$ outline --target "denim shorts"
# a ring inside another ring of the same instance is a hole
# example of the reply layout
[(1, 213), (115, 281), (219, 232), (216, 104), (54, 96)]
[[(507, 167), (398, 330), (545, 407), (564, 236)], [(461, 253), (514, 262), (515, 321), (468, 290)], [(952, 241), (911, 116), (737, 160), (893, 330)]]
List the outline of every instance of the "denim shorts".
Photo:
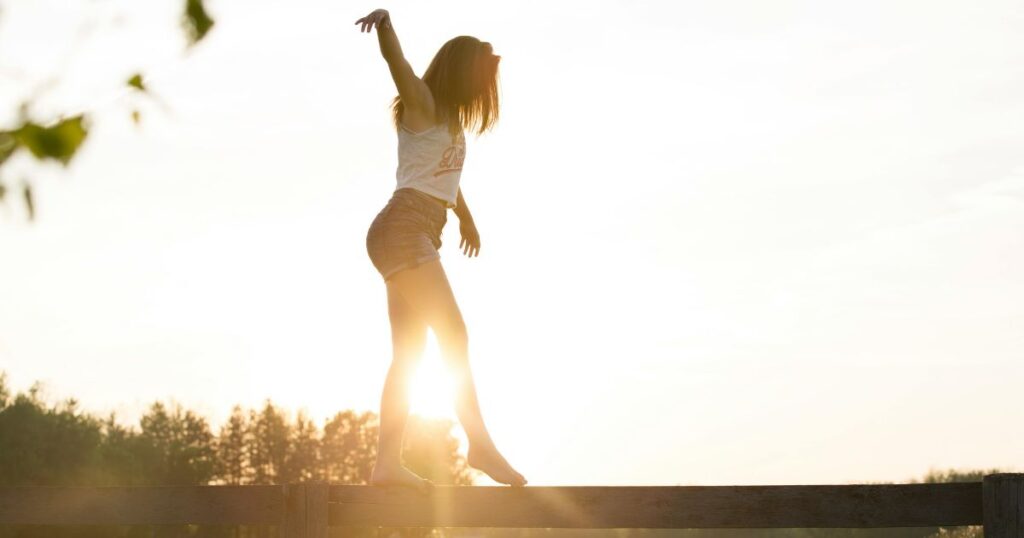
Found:
[(377, 215), (368, 230), (366, 240), (367, 251), (371, 261), (385, 281), (401, 270), (415, 267), (440, 257), (441, 234), (447, 218), (447, 207), (444, 201), (412, 188), (403, 188), (395, 191), (387, 204)]

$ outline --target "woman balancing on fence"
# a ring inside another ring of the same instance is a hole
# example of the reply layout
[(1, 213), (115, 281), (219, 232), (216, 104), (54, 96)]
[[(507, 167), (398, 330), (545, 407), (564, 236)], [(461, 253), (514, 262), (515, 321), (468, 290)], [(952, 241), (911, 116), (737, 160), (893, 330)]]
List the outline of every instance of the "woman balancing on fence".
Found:
[(464, 129), (476, 130), (478, 135), (490, 129), (498, 117), (497, 73), (500, 56), (495, 55), (490, 44), (468, 36), (454, 37), (440, 48), (421, 79), (416, 76), (403, 54), (387, 10), (379, 9), (356, 21), (363, 31), (377, 30), (380, 48), (399, 93), (393, 104), (393, 117), (398, 136), (397, 190), (369, 227), (366, 243), (370, 259), (385, 281), (392, 334), (393, 359), (385, 381), (381, 403), (378, 456), (371, 478), (371, 484), (409, 486), (427, 492), (432, 484), (401, 465), (402, 438), (409, 411), (409, 383), (425, 345), (428, 325), (434, 332), (444, 357), (455, 374), (456, 412), (469, 440), (468, 463), (501, 483), (519, 486), (527, 484), (525, 478), (510, 466), (494, 445), (482, 418), (469, 363), (467, 330), (439, 258), (440, 236), (450, 207), (460, 219), (461, 249), (469, 258), (478, 255), (481, 241), (459, 185), (465, 150)]

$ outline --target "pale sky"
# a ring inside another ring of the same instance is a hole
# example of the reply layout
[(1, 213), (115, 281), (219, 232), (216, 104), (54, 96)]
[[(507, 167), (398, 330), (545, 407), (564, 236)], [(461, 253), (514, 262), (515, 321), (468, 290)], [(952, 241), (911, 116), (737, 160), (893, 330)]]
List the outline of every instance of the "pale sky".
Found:
[[(486, 2), (393, 2), (388, 8), (408, 59), (420, 74), (443, 41), (465, 33), (491, 42), (502, 57), (502, 119), (493, 133), (468, 141), (462, 187), (483, 239), (478, 259), (459, 254), (457, 217), (450, 212), (441, 255), (469, 328), (472, 363), (489, 427), (508, 458), (535, 485), (809, 484), (908, 480), (937, 467), (1022, 469), (1024, 356), (1024, 7), (1018, 2)], [(360, 34), (353, 21), (381, 5), (313, 0), (209, 0), (215, 30), (188, 55), (176, 23), (179, 1), (34, 2), (4, 2), (0, 20), (2, 122), (8, 127), (17, 103), (45, 77), (60, 73), (61, 83), (40, 98), (33, 112), (40, 121), (61, 110), (91, 110), (96, 120), (87, 142), (66, 172), (21, 156), (2, 170), (9, 182), (34, 177), (40, 213), (32, 224), (12, 199), (0, 213), (0, 365), (17, 391), (42, 380), (52, 401), (75, 396), (85, 409), (134, 422), (152, 401), (173, 399), (221, 424), (233, 405), (258, 406), (267, 397), (292, 412), (304, 407), (319, 423), (340, 409), (375, 409), (391, 352), (384, 285), (365, 253), (365, 230), (395, 187), (396, 139), (387, 109), (395, 90), (373, 35)], [(442, 390), (424, 386), (416, 399), (420, 412), (451, 417)], [(163, 105), (123, 90), (122, 82), (139, 69)], [(430, 348), (423, 378), (437, 372), (437, 351)], [(128, 119), (134, 105), (144, 111), (141, 129)]]

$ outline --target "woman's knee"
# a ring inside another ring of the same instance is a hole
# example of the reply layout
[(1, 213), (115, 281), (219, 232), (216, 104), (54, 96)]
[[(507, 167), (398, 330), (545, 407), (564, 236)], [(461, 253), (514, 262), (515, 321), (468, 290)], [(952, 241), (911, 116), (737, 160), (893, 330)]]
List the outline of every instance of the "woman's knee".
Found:
[(463, 344), (468, 342), (468, 333), (466, 325), (461, 315), (457, 311), (454, 315), (448, 316), (444, 319), (440, 321), (433, 327), (436, 335), (440, 343)]
[(405, 380), (411, 379), (416, 374), (419, 363), (419, 356), (402, 356), (395, 354), (389, 368), (389, 375), (395, 376)]

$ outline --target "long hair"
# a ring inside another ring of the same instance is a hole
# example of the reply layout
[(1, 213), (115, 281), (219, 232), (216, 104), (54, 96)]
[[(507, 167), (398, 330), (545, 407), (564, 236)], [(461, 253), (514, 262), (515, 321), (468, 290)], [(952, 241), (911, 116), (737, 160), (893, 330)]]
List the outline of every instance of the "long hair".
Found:
[[(450, 133), (454, 136), (463, 128), (471, 132), (475, 129), (479, 135), (492, 128), (499, 116), (498, 79), (498, 64), (501, 57), (494, 55), (491, 44), (470, 36), (458, 36), (445, 43), (436, 54), (422, 77), (432, 94), (435, 102), (436, 120), (447, 121)], [(394, 123), (397, 130), (405, 107), (400, 96), (395, 96), (392, 106)]]

